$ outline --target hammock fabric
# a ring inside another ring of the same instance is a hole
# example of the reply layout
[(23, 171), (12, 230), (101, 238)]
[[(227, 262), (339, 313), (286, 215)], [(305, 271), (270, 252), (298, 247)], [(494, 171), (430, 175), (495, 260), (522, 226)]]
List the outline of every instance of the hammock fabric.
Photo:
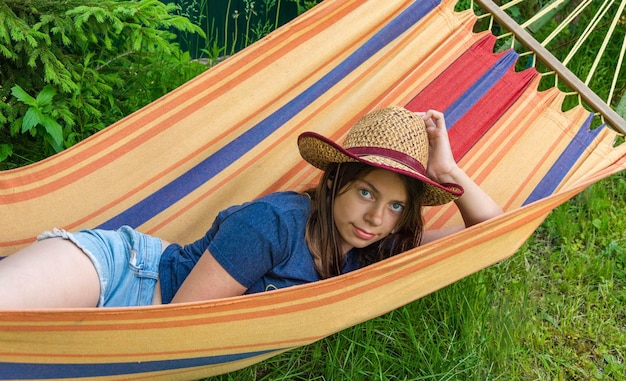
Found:
[[(556, 89), (538, 92), (539, 75), (535, 68), (516, 73), (514, 66), (518, 55), (513, 51), (493, 54), (494, 35), (471, 32), (477, 17), (470, 11), (454, 13), (454, 1), (362, 0), (328, 0), (271, 35), (148, 106), (68, 150), (34, 165), (0, 174), (0, 210), (4, 221), (0, 230), (0, 255), (6, 256), (34, 240), (38, 233), (56, 227), (74, 230), (85, 227), (115, 228), (124, 223), (173, 242), (187, 243), (204, 234), (219, 209), (284, 189), (302, 190), (315, 183), (319, 172), (299, 158), (295, 140), (301, 132), (312, 130), (339, 141), (361, 114), (388, 105), (403, 105), (415, 111), (436, 108), (445, 112), (456, 157), (462, 166), (507, 212), (502, 216), (360, 270), (328, 280), (265, 293), (206, 302), (137, 308), (0, 311), (0, 379), (68, 379), (84, 377), (108, 379), (195, 379), (236, 370), (297, 346), (302, 346), (406, 304), (512, 255), (552, 210), (594, 182), (626, 168), (626, 145), (612, 147), (617, 133), (606, 127), (590, 129), (592, 115), (581, 106), (562, 113), (563, 93)], [(453, 206), (427, 209), (425, 216), (429, 228), (461, 223)]]

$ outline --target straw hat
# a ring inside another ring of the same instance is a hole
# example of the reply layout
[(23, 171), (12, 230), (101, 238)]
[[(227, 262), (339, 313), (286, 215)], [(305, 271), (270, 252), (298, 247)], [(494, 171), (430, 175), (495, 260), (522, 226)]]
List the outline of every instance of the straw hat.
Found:
[(298, 139), (298, 144), (301, 156), (312, 165), (323, 170), (331, 163), (360, 162), (415, 178), (423, 182), (425, 186), (424, 205), (440, 205), (450, 202), (463, 194), (462, 186), (455, 184), (440, 184), (426, 177), (426, 169), (428, 162), (428, 138), (424, 121), (421, 117), (414, 113), (401, 107), (394, 106), (374, 111), (362, 117), (350, 130), (344, 142), (343, 147), (318, 134), (311, 132), (304, 132)]

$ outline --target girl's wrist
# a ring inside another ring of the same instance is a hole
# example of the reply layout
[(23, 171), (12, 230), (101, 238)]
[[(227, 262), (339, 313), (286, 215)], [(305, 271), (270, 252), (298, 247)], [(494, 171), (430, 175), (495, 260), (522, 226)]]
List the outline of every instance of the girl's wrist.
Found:
[(444, 173), (441, 173), (436, 175), (434, 180), (441, 184), (450, 183), (460, 183), (464, 176), (466, 176), (465, 172), (457, 165), (454, 166)]

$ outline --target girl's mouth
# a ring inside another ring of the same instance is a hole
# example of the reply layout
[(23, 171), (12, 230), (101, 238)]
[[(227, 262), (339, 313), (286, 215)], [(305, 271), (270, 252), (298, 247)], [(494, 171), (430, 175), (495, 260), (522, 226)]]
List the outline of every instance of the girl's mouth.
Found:
[(361, 239), (366, 240), (371, 240), (373, 237), (374, 239), (375, 234), (371, 233), (370, 233), (355, 226), (354, 227), (354, 231), (355, 235)]

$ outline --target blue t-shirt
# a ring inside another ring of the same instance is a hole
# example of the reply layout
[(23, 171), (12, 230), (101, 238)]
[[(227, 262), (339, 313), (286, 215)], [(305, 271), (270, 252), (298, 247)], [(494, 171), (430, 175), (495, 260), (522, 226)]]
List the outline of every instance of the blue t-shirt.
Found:
[[(310, 212), (310, 199), (305, 195), (293, 192), (278, 192), (241, 205), (231, 207), (219, 213), (212, 226), (201, 239), (183, 247), (174, 243), (166, 248), (161, 259), (159, 270), (163, 303), (170, 303), (174, 295), (199, 259), (207, 249), (220, 264), (234, 279), (247, 288), (246, 293), (254, 293), (312, 282), (320, 279), (315, 267), (312, 255), (304, 239), (306, 223)], [(360, 267), (358, 256), (349, 251), (343, 271), (348, 272)]]

